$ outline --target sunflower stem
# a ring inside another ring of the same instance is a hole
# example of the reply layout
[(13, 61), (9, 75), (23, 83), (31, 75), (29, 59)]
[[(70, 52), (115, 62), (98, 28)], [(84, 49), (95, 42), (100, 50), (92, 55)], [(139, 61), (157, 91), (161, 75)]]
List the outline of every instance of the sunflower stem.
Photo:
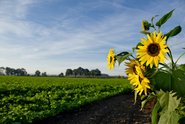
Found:
[(184, 54), (185, 56), (185, 52), (183, 52), (178, 58), (175, 63), (175, 65)]
[(131, 54), (130, 56), (134, 59), (137, 59)]
[(172, 52), (171, 51), (169, 47), (168, 46), (169, 53), (167, 53), (170, 59), (171, 59), (172, 65), (172, 72), (173, 72), (175, 65), (173, 58)]

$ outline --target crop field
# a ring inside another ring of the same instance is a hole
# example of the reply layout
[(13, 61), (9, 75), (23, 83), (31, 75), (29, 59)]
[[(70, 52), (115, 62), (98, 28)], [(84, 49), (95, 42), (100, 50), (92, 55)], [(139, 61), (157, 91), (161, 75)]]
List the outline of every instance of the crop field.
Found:
[(32, 123), (33, 121), (42, 119), (50, 116), (54, 116), (62, 112), (67, 111), (92, 102), (111, 96), (121, 93), (125, 93), (131, 90), (129, 82), (125, 79), (106, 79), (84, 78), (69, 78), (47, 77), (28, 77), (6, 76), (1, 76), (0, 79), (0, 123)]

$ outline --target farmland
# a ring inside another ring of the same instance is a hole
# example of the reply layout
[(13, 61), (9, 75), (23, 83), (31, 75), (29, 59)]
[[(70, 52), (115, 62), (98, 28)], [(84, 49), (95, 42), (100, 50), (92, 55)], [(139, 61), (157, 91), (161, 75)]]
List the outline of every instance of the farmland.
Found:
[(68, 78), (46, 77), (28, 77), (6, 76), (1, 76), (0, 79), (0, 123), (10, 123), (15, 122), (28, 123), (32, 123), (33, 121), (42, 119), (50, 116), (54, 116), (62, 112), (67, 111), (98, 100), (124, 92), (130, 91), (131, 87), (126, 79), (107, 79), (85, 78)]

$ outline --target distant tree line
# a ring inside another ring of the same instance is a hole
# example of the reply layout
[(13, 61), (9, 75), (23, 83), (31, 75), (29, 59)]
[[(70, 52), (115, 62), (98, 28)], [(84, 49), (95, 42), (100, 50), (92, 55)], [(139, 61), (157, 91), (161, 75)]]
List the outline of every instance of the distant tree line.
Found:
[(73, 69), (67, 69), (65, 75), (66, 76), (71, 76), (78, 77), (76, 76), (80, 77), (84, 77), (82, 76), (87, 77), (94, 77), (101, 76), (101, 71), (99, 69), (95, 69), (91, 70), (85, 69), (81, 67), (80, 67), (76, 69), (71, 70)]
[[(16, 68), (18, 69), (7, 67), (0, 67), (0, 75), (6, 75), (21, 76), (29, 76), (31, 75), (27, 73), (26, 69), (22, 68)], [(38, 70), (37, 70), (34, 72), (36, 73), (30, 76), (47, 76), (47, 73), (46, 72), (42, 72), (42, 73)]]
[(11, 75), (20, 76), (24, 76), (28, 75), (26, 69), (22, 68), (14, 69), (15, 68), (5, 67), (0, 67), (0, 75)]
[[(57, 76), (62, 77), (66, 76), (77, 77), (97, 77), (102, 75), (100, 70), (98, 69), (92, 69), (92, 70), (81, 68), (83, 67), (80, 67), (76, 69), (71, 70), (73, 69), (67, 69), (64, 76), (64, 73), (61, 72), (59, 75), (48, 75), (51, 76)], [(36, 70), (34, 74), (28, 74), (25, 68), (16, 68), (18, 69), (7, 67), (0, 67), (0, 75), (7, 75), (22, 76), (41, 76), (45, 77), (48, 76), (46, 72), (41, 72), (38, 70)]]

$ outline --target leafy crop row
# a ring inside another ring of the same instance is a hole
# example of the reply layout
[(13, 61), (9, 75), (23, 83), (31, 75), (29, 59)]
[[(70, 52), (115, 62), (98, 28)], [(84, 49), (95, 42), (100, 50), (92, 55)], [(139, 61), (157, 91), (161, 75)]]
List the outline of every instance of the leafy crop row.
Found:
[(39, 77), (24, 77), (2, 76), (0, 79), (0, 123), (31, 123), (36, 120), (42, 119), (51, 116), (53, 116), (61, 112), (70, 110), (74, 108), (91, 102), (97, 100), (123, 92), (126, 92), (130, 90), (130, 86), (127, 80), (121, 79), (99, 79), (77, 78), (57, 78), (47, 77), (43, 78)]

